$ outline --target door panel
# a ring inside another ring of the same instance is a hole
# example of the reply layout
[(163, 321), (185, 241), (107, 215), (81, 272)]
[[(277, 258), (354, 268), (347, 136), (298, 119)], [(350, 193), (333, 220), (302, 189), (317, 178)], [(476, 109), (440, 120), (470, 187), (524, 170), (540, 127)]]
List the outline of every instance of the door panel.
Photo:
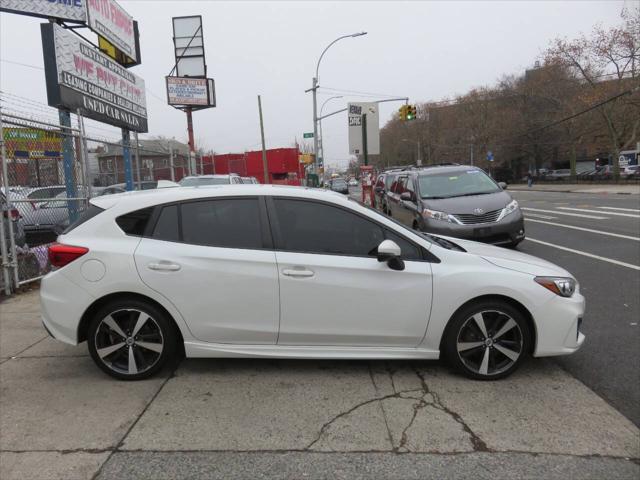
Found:
[[(391, 270), (384, 262), (378, 262), (376, 258), (356, 257), (285, 252), (277, 251), (276, 256), (280, 273), (281, 318), (278, 344), (287, 345), (385, 346), (416, 347), (423, 338), (429, 318), (432, 292), (432, 282), (430, 263), (406, 260), (404, 272)], [(301, 272), (312, 272), (312, 275), (296, 276), (286, 275), (287, 270), (297, 270)]]
[(144, 237), (135, 252), (136, 266), (143, 282), (173, 303), (183, 316), (192, 334), (201, 341), (217, 343), (255, 344), (275, 344), (277, 339), (279, 316), (279, 297), (277, 271), (274, 251), (211, 247), (163, 241)]

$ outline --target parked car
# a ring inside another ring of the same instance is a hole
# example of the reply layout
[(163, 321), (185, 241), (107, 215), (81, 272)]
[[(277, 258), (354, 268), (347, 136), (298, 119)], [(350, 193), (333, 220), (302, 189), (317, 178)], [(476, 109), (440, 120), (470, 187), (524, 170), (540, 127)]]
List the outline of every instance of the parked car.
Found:
[[(101, 190), (98, 195), (108, 195), (126, 192), (126, 183), (120, 183), (118, 184), (110, 185)], [(134, 182), (134, 190), (146, 190), (158, 188), (158, 181), (142, 181), (140, 182)], [(94, 189), (97, 187), (93, 187)]]
[(634, 177), (640, 170), (639, 169), (639, 165), (628, 165), (621, 170), (621, 176), (625, 178), (630, 179)]
[(524, 219), (517, 202), (505, 191), (506, 183), (498, 184), (479, 168), (464, 166), (439, 166), (402, 171), (397, 174), (387, 195), (387, 214), (415, 230), (475, 240), (493, 244), (514, 247), (525, 238)]
[[(87, 341), (90, 354), (100, 369), (117, 378), (134, 380), (152, 376), (183, 347), (187, 357), (211, 357), (437, 359), (442, 355), (456, 368), (473, 379), (498, 379), (515, 371), (525, 357), (569, 354), (579, 349), (585, 338), (580, 329), (585, 304), (574, 277), (563, 268), (532, 256), (479, 243), (419, 233), (338, 194), (316, 189), (245, 185), (214, 189), (167, 189), (92, 199), (87, 212), (49, 248), (49, 258), (56, 269), (43, 278), (40, 291), (43, 323), (53, 338), (71, 344)], [(331, 298), (320, 308), (312, 308), (318, 298)]]
[(388, 213), (387, 197), (386, 197), (395, 178), (397, 172), (393, 171), (387, 171), (380, 174), (376, 179), (373, 190), (374, 192), (374, 207), (384, 213)]
[(340, 178), (332, 178), (328, 184), (329, 189), (336, 192), (347, 195), (349, 192), (349, 188), (347, 183), (344, 179)]
[(257, 184), (259, 183), (256, 178), (257, 177), (241, 177), (241, 183), (244, 184)]
[[(38, 208), (24, 216), (24, 229), (27, 244), (32, 247), (40, 245), (54, 242), (56, 238), (69, 224), (69, 205), (73, 201), (78, 214), (82, 213), (86, 206), (86, 200), (67, 200), (67, 193), (64, 191), (53, 197), (56, 199), (45, 202), (41, 202)], [(88, 197), (88, 192), (86, 187), (80, 186), (77, 189), (77, 198)]]
[(571, 169), (559, 169), (557, 170), (551, 170), (543, 177), (547, 180), (557, 181), (561, 181), (568, 180), (571, 176)]
[(178, 182), (180, 186), (199, 186), (214, 185), (235, 184), (239, 184), (243, 183), (241, 177), (236, 174), (217, 174), (215, 175), (210, 175), (188, 176), (183, 178)]
[(5, 241), (9, 244), (11, 239), (11, 235), (10, 224), (13, 231), (13, 236), (16, 246), (23, 246), (26, 242), (23, 222), (22, 217), (16, 205), (8, 203), (4, 193), (0, 191), (0, 214), (3, 225)]

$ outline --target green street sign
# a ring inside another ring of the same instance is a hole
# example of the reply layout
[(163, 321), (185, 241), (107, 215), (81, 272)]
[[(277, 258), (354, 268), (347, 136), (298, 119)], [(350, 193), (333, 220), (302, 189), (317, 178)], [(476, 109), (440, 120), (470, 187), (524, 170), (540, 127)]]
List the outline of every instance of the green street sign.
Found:
[(314, 137), (314, 133), (313, 132), (309, 132), (307, 133), (303, 133), (303, 138), (312, 138)]

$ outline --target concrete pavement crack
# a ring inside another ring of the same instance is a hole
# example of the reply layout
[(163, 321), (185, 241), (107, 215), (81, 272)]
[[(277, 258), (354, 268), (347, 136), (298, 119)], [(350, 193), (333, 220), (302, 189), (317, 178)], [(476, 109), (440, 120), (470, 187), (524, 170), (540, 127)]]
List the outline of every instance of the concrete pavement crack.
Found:
[(338, 420), (352, 413), (362, 407), (375, 402), (379, 402), (387, 399), (396, 398), (400, 398), (401, 393), (410, 393), (420, 391), (420, 389), (411, 389), (409, 390), (404, 390), (391, 394), (379, 397), (372, 398), (359, 403), (347, 410), (336, 415), (322, 425), (316, 438), (303, 448), (304, 451), (310, 450), (323, 436), (329, 427)]
[[(379, 404), (381, 412), (382, 413), (386, 428), (389, 442), (392, 449), (394, 448), (394, 443), (393, 436), (391, 430), (389, 426), (388, 419), (382, 401), (380, 401)], [(378, 387), (375, 381), (372, 369), (371, 368), (371, 364), (369, 361), (368, 367), (370, 378), (374, 387), (376, 394), (379, 394)], [(393, 389), (395, 393), (395, 386)]]
[(461, 425), (464, 431), (469, 435), (474, 451), (479, 452), (494, 452), (487, 445), (466, 423), (458, 413), (453, 411), (444, 405), (436, 392), (430, 390), (423, 374), (415, 367), (413, 367), (415, 373), (420, 380), (422, 386), (422, 390), (427, 394), (431, 394), (433, 401), (432, 406), (446, 413), (454, 420)]

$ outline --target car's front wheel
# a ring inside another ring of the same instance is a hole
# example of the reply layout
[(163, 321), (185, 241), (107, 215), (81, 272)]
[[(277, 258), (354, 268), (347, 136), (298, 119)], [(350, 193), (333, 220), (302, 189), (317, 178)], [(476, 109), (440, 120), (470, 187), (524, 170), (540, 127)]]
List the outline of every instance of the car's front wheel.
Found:
[(456, 313), (447, 327), (443, 341), (443, 348), (446, 359), (456, 369), (470, 378), (484, 380), (492, 380), (506, 377), (516, 370), (530, 350), (531, 334), (527, 321), (521, 312), (506, 302), (489, 300), (473, 303), (465, 307)]
[(174, 324), (167, 314), (151, 303), (137, 299), (123, 299), (110, 302), (98, 311), (91, 321), (87, 336), (89, 351), (95, 363), (104, 371), (115, 378), (123, 380), (137, 380), (150, 377), (164, 366), (165, 363), (176, 355), (177, 337)]

